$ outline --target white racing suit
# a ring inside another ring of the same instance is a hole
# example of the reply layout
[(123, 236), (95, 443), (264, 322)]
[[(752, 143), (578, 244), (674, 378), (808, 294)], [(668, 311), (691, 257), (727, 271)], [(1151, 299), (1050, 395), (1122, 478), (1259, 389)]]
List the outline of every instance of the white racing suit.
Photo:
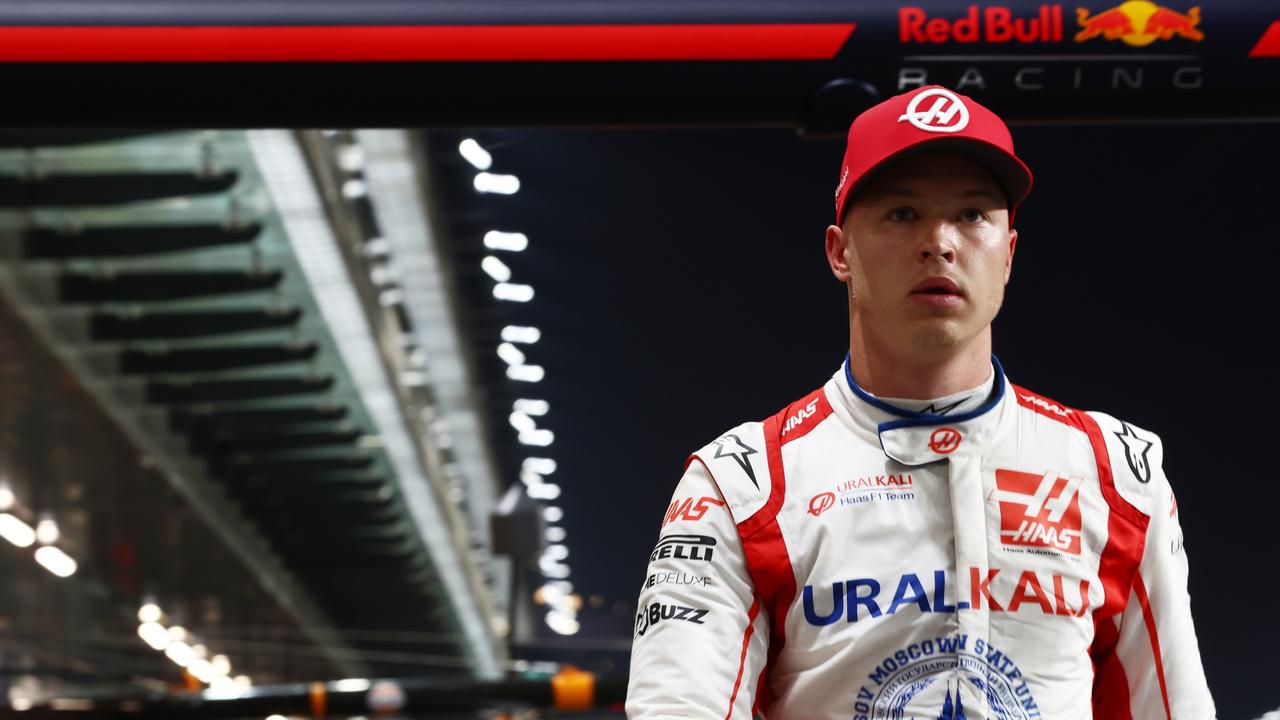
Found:
[(740, 424), (691, 456), (663, 522), (638, 603), (626, 713), (632, 720), (664, 718), (806, 720), (820, 719), (1203, 720), (1215, 717), (1193, 628), (1177, 504), (1161, 466), (1163, 448), (1155, 435), (1104, 414), (1074, 410), (1009, 383), (996, 361), (991, 395), (975, 409), (950, 417), (902, 411), (859, 389), (846, 364), (824, 386), (764, 421)]

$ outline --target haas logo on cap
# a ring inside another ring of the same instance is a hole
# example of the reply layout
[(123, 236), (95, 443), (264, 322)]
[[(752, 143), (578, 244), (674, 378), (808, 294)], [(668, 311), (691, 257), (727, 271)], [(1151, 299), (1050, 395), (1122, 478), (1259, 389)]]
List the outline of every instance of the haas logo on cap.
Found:
[[(918, 129), (930, 132), (952, 133), (961, 131), (968, 125), (969, 119), (968, 109), (957, 95), (945, 88), (930, 88), (917, 94), (910, 100), (905, 113), (900, 116), (898, 122), (908, 121)], [(931, 98), (935, 99), (926, 105), (928, 109), (921, 110), (922, 103)]]

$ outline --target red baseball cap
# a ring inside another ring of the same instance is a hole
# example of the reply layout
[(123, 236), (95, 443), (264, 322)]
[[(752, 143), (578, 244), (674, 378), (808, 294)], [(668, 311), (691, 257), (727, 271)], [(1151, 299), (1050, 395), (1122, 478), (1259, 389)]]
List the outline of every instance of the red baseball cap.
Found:
[(1010, 223), (1017, 207), (1026, 197), (1032, 185), (1032, 173), (1015, 154), (1011, 134), (1006, 125), (995, 113), (968, 97), (936, 85), (929, 85), (892, 97), (862, 112), (851, 124), (839, 182), (835, 191), (836, 224), (840, 224), (852, 196), (872, 176), (895, 160), (923, 152), (945, 151), (966, 155), (983, 164), (1002, 186), (1010, 204)]

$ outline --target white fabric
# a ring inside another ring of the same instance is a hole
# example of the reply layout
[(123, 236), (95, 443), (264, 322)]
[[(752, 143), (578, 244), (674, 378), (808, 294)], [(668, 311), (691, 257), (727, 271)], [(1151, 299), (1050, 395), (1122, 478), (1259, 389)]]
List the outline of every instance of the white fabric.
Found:
[[(744, 424), (694, 454), (672, 500), (640, 595), (627, 704), (628, 718), (749, 718), (758, 709), (772, 720), (906, 718), (1057, 720), (1159, 718), (1185, 720), (1216, 717), (1200, 661), (1186, 589), (1187, 566), (1172, 491), (1162, 471), (1158, 437), (1105, 415), (1082, 413), (1011, 385), (1001, 372), (994, 375), (995, 404), (935, 418), (907, 417), (857, 393), (842, 369), (821, 388), (764, 422)], [(1160, 672), (1148, 626), (1156, 629)], [(696, 551), (714, 546), (710, 559)]]

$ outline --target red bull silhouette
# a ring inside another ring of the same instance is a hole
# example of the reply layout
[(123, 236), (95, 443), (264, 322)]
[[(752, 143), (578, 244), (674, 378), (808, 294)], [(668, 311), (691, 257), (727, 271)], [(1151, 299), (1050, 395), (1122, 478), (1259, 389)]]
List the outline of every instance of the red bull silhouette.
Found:
[(1077, 20), (1083, 29), (1075, 35), (1075, 41), (1080, 42), (1102, 35), (1108, 40), (1115, 40), (1135, 32), (1132, 22), (1127, 14), (1117, 7), (1090, 16), (1089, 12), (1084, 8), (1077, 8)]
[(1204, 34), (1195, 28), (1200, 23), (1200, 6), (1190, 8), (1187, 14), (1182, 14), (1164, 7), (1160, 7), (1148, 18), (1143, 33), (1156, 35), (1162, 40), (1169, 40), (1176, 34), (1190, 40), (1197, 41), (1203, 40)]

